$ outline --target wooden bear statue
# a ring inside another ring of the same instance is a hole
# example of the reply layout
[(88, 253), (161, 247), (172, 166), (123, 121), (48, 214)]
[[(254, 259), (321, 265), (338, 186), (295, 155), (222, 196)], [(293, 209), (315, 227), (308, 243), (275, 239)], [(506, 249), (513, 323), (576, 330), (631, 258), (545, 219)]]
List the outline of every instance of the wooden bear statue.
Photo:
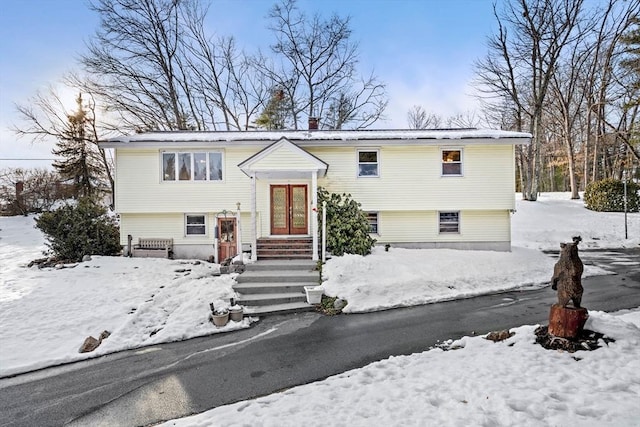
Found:
[(561, 250), (559, 259), (554, 268), (554, 273), (551, 281), (553, 290), (557, 290), (558, 294), (558, 304), (562, 307), (566, 307), (571, 299), (575, 308), (580, 308), (581, 301), (583, 293), (583, 288), (581, 284), (581, 277), (583, 273), (583, 264), (578, 255), (578, 243), (582, 240), (580, 236), (573, 237), (573, 243), (560, 243)]

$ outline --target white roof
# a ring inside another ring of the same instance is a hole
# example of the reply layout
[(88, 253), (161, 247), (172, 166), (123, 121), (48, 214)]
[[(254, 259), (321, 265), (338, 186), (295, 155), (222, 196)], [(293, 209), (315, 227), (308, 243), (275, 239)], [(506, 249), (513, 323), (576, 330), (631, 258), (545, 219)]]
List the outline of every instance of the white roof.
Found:
[(182, 131), (150, 132), (118, 137), (101, 142), (103, 148), (117, 148), (129, 145), (134, 146), (171, 146), (192, 144), (201, 145), (262, 145), (275, 142), (283, 137), (301, 146), (334, 145), (360, 145), (374, 141), (383, 141), (387, 144), (409, 145), (414, 144), (442, 144), (443, 139), (468, 143), (501, 144), (529, 144), (531, 137), (529, 133), (498, 130), (480, 129), (434, 129), (432, 130), (350, 130), (328, 131), (319, 130), (307, 131), (294, 130), (272, 131), (246, 131), (214, 132)]

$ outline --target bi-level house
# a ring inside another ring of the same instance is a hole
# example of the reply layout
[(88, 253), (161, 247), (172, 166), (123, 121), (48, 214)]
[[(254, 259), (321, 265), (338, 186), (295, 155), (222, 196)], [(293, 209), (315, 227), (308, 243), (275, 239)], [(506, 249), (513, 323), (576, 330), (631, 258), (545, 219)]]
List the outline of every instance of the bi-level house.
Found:
[(372, 234), (379, 244), (413, 248), (444, 248), (510, 250), (510, 216), (515, 207), (515, 145), (530, 143), (531, 134), (496, 130), (458, 129), (451, 130), (269, 131), (233, 132), (152, 132), (120, 137), (104, 142), (100, 146), (115, 150), (116, 178), (115, 207), (121, 222), (121, 244), (126, 246), (137, 239), (150, 237), (173, 239), (173, 253), (178, 258), (215, 258), (220, 260), (233, 255), (242, 247), (251, 251), (252, 259), (299, 256), (317, 260), (319, 244), (317, 188), (321, 186), (334, 193), (350, 193), (368, 215)]

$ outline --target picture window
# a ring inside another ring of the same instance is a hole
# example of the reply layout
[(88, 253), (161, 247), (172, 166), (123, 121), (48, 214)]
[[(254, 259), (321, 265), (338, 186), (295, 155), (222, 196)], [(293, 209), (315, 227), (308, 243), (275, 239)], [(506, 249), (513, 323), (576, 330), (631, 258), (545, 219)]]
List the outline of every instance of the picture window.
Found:
[(162, 181), (221, 181), (223, 178), (223, 160), (221, 152), (164, 152), (161, 154), (162, 164)]

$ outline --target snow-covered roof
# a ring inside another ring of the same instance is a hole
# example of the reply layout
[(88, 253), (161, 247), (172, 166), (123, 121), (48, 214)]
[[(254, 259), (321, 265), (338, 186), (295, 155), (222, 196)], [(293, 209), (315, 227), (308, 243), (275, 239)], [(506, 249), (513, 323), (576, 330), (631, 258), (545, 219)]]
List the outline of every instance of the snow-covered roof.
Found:
[(301, 146), (336, 145), (360, 145), (374, 141), (383, 141), (387, 144), (409, 145), (416, 144), (442, 144), (442, 140), (452, 140), (466, 143), (501, 144), (529, 144), (531, 137), (530, 133), (485, 129), (434, 129), (430, 130), (343, 130), (337, 131), (309, 130), (257, 131), (206, 132), (192, 131), (181, 131), (151, 132), (113, 138), (100, 143), (105, 148), (116, 148), (128, 146), (169, 146), (193, 144), (202, 145), (209, 145), (213, 143), (217, 145), (261, 145), (277, 141), (283, 137)]

